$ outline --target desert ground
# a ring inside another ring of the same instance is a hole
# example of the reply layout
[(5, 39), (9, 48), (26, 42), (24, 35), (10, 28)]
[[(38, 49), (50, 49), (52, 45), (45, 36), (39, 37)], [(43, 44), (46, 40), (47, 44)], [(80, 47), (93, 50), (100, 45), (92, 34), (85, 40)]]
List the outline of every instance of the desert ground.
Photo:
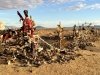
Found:
[(20, 67), (12, 65), (0, 65), (0, 75), (100, 75), (100, 54), (99, 52), (95, 52), (85, 51), (81, 50), (83, 51), (77, 51), (83, 55), (77, 58), (74, 59), (76, 60), (72, 60), (69, 62), (67, 62), (63, 64), (54, 63), (52, 64), (45, 64), (37, 68), (33, 67)]
[[(42, 66), (36, 67), (30, 67), (32, 66), (24, 67), (20, 67), (15, 65), (17, 64), (4, 65), (6, 64), (0, 64), (0, 75), (100, 75), (100, 38), (99, 40), (94, 42), (95, 47), (87, 47), (87, 50), (78, 50), (74, 51), (78, 54), (81, 54), (81, 56), (75, 58), (75, 60), (70, 60), (69, 62), (65, 62), (64, 64), (55, 63), (49, 64), (43, 64)], [(52, 33), (52, 30), (40, 30), (42, 31), (38, 31), (38, 32), (41, 36), (44, 35), (49, 35), (47, 34)], [(69, 32), (71, 31), (67, 31), (68, 33), (65, 32), (65, 34), (71, 33)]]

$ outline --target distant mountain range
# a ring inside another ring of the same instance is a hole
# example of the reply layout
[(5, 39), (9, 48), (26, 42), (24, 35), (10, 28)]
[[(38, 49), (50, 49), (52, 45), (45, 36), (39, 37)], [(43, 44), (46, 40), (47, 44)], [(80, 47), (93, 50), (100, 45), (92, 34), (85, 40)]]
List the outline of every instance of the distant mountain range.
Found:
[[(12, 26), (5, 26), (5, 29), (16, 29), (20, 27)], [(36, 26), (36, 29), (46, 29), (46, 27), (40, 26)], [(64, 29), (69, 29), (67, 30), (74, 28), (72, 27), (64, 27)], [(99, 28), (100, 30), (100, 25), (95, 25), (95, 28)]]
[(95, 25), (95, 29), (96, 28), (100, 29), (100, 25)]
[[(5, 26), (5, 29), (16, 29), (21, 27), (11, 26)], [(36, 29), (45, 29), (47, 27), (40, 26), (36, 26)]]

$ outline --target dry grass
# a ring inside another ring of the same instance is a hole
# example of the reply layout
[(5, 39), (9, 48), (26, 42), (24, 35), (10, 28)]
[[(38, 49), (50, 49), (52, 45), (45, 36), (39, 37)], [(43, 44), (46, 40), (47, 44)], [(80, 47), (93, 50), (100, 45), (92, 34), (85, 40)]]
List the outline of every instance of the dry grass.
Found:
[[(36, 33), (37, 33), (41, 36), (48, 35), (51, 33), (51, 34), (55, 34), (56, 33), (56, 29), (40, 29), (42, 30), (37, 30)], [(64, 35), (70, 34), (72, 31), (70, 30), (64, 30)]]

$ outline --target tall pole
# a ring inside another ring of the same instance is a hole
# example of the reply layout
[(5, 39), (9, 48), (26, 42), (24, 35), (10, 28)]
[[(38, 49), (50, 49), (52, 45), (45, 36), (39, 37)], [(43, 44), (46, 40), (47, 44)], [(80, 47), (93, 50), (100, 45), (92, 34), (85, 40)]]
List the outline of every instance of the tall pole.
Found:
[(62, 45), (63, 37), (63, 28), (61, 26), (61, 22), (59, 22), (58, 29), (59, 41), (59, 45), (60, 49), (62, 49)]

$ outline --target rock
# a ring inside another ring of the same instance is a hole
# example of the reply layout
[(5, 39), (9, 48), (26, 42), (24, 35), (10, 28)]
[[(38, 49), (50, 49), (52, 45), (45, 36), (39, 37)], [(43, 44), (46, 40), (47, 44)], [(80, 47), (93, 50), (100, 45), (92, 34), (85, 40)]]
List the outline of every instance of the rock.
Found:
[(9, 60), (7, 60), (7, 64), (10, 65), (11, 65), (11, 61)]

